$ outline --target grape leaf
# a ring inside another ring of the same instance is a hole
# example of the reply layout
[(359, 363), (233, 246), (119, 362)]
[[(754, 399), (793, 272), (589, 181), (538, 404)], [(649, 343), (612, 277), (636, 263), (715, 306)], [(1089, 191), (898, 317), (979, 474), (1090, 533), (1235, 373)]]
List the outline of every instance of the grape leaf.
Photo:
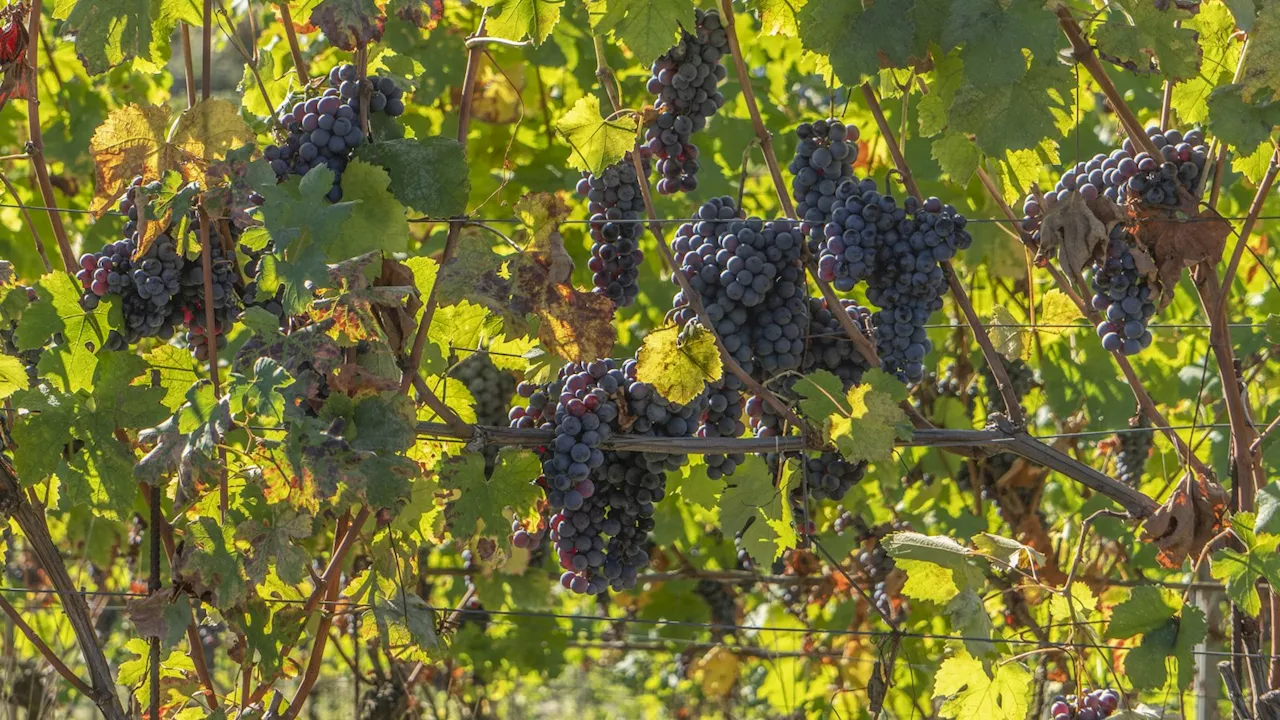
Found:
[(163, 388), (137, 387), (135, 380), (146, 373), (148, 363), (141, 357), (131, 353), (103, 353), (95, 369), (93, 382), (95, 411), (116, 428), (125, 429), (150, 427), (162, 421), (170, 415), (170, 411), (161, 403), (166, 394)]
[(439, 136), (429, 136), (415, 139), (398, 139), (363, 145), (355, 152), (355, 158), (383, 167), (390, 176), (390, 190), (402, 204), (420, 213), (433, 217), (451, 217), (465, 212), (470, 190), (470, 173), (464, 148), (456, 140)]
[(750, 455), (729, 480), (718, 501), (722, 529), (728, 534), (742, 533), (741, 542), (743, 547), (757, 563), (767, 566), (787, 549), (795, 546), (797, 540), (790, 502), (785, 499), (798, 481), (797, 462), (788, 460), (784, 465), (778, 487), (774, 487), (772, 474), (761, 459)]
[(671, 48), (677, 41), (682, 23), (690, 29), (693, 25), (693, 19), (689, 4), (680, 0), (597, 0), (588, 4), (593, 30), (597, 33), (611, 32), (631, 50), (642, 64), (647, 65)]
[(1228, 8), (1222, 4), (1202, 4), (1196, 16), (1182, 24), (1197, 33), (1203, 57), (1200, 74), (1174, 85), (1170, 104), (1182, 123), (1191, 124), (1203, 123), (1209, 116), (1208, 102), (1210, 94), (1217, 86), (1231, 82), (1233, 70), (1237, 66), (1241, 44), (1235, 38), (1235, 23)]
[(141, 599), (131, 599), (127, 602), (126, 615), (141, 637), (160, 639), (162, 647), (174, 647), (184, 638), (186, 626), (191, 622), (191, 610), (189, 597), (179, 592), (169, 592), (161, 591)]
[(1199, 72), (1201, 54), (1194, 29), (1174, 27), (1175, 21), (1191, 19), (1190, 13), (1176, 9), (1161, 10), (1147, 0), (1116, 0), (1110, 4), (1106, 22), (1094, 28), (1093, 37), (1100, 50), (1111, 56), (1140, 68), (1147, 67), (1154, 58), (1163, 77), (1174, 82), (1195, 77)]
[(669, 476), (670, 490), (679, 494), (682, 500), (707, 510), (717, 507), (717, 501), (724, 488), (724, 483), (711, 479), (707, 474), (707, 467), (705, 463), (695, 458), (674, 477)]
[(601, 174), (605, 168), (621, 160), (634, 146), (637, 124), (634, 118), (628, 115), (608, 120), (601, 116), (599, 100), (593, 95), (585, 95), (563, 116), (556, 122), (556, 130), (564, 138), (571, 148), (568, 164), (571, 168)]
[(552, 252), (552, 235), (558, 232), (559, 223), (568, 217), (571, 210), (561, 197), (552, 193), (541, 192), (524, 194), (517, 202), (514, 209), (526, 237), (525, 249), (541, 252)]
[(797, 16), (801, 40), (805, 49), (828, 56), (834, 73), (845, 85), (856, 86), (877, 73), (882, 65), (882, 59), (895, 67), (907, 66), (916, 46), (914, 13), (904, 12), (916, 3), (909, 0), (879, 1), (864, 10), (863, 4), (844, 0), (810, 0)]
[[(1263, 533), (1280, 535), (1280, 484), (1269, 483), (1258, 489), (1256, 519), (1252, 529), (1254, 533), (1259, 534)], [(1239, 525), (1239, 521), (1233, 520), (1233, 527)]]
[(285, 287), (283, 302), (287, 313), (296, 314), (306, 309), (310, 295), (305, 286), (308, 280), (320, 287), (327, 286), (329, 277), (325, 257), (336, 250), (343, 235), (341, 229), (345, 220), (352, 213), (354, 204), (346, 202), (330, 204), (325, 198), (333, 182), (333, 172), (324, 166), (317, 166), (300, 179), (292, 177), (279, 185), (273, 180), (258, 187), (265, 200), (262, 210), (263, 223), (275, 244), (275, 253), (264, 256), (259, 284), (263, 291), (273, 294), (281, 284)]
[(521, 40), (529, 36), (535, 44), (541, 44), (549, 37), (555, 26), (559, 21), (564, 0), (477, 0), (478, 5), (490, 8), (486, 28), (490, 35), (511, 40)]
[(1029, 49), (1037, 63), (1056, 63), (1055, 47), (1060, 31), (1056, 18), (1039, 3), (1022, 1), (1003, 3), (998, 0), (956, 0), (953, 4), (942, 34), (943, 48), (961, 46), (960, 57), (964, 64), (966, 78), (976, 87), (984, 89), (1017, 82), (1025, 75), (1027, 63), (1023, 53), (1024, 48)]
[(962, 133), (948, 131), (933, 142), (931, 155), (938, 163), (943, 172), (953, 181), (962, 185), (966, 184), (977, 170), (981, 155), (973, 140)]
[(269, 566), (274, 568), (279, 579), (289, 585), (296, 585), (306, 579), (310, 557), (304, 549), (294, 543), (298, 540), (304, 540), (312, 535), (312, 517), (286, 507), (276, 506), (278, 514), (268, 519), (248, 518), (238, 523), (235, 529), (236, 539), (247, 542), (252, 551), (245, 568), (249, 580), (256, 585), (266, 579)]
[(898, 403), (906, 399), (906, 388), (893, 377), (878, 369), (873, 369), (864, 375), (864, 384), (850, 389), (846, 398), (850, 409), (848, 415), (832, 418), (830, 434), (838, 449), (845, 458), (854, 462), (862, 460), (872, 463), (891, 459), (895, 438), (910, 436), (911, 427)]
[(977, 144), (987, 155), (1002, 157), (1006, 150), (1017, 150), (1037, 147), (1043, 138), (1056, 136), (1055, 111), (1064, 113), (1069, 110), (1073, 79), (1067, 67), (1054, 63), (1033, 63), (1023, 77), (1016, 82), (985, 88), (968, 83), (958, 90), (950, 111), (950, 126), (952, 130), (975, 136)]
[(341, 255), (356, 256), (376, 249), (390, 254), (407, 252), (410, 238), (408, 220), (403, 206), (387, 189), (390, 182), (388, 174), (383, 168), (358, 159), (349, 162), (342, 175), (343, 199), (356, 204), (342, 226), (343, 239)]
[(1194, 676), (1194, 660), (1192, 653), (1195, 647), (1206, 636), (1207, 624), (1203, 611), (1193, 606), (1184, 606), (1181, 617), (1170, 621), (1144, 634), (1142, 641), (1138, 646), (1130, 650), (1124, 661), (1125, 674), (1137, 689), (1155, 690), (1163, 688), (1168, 682), (1167, 664), (1170, 657), (1176, 658), (1178, 663), (1177, 687), (1186, 688)]
[(355, 431), (350, 440), (353, 449), (393, 453), (402, 452), (413, 446), (416, 436), (416, 416), (412, 401), (406, 396), (397, 392), (387, 392), (376, 395), (365, 396), (356, 403), (353, 418)]
[(54, 334), (61, 333), (69, 347), (82, 349), (91, 343), (95, 350), (102, 348), (110, 331), (124, 325), (118, 301), (113, 300), (101, 302), (93, 311), (85, 311), (80, 304), (81, 286), (70, 276), (64, 273), (51, 273), (41, 278), (34, 286), (39, 299), (27, 308), (15, 333), (15, 341), (19, 350), (30, 350), (39, 348), (46, 344)]
[[(1255, 617), (1261, 609), (1261, 601), (1256, 588), (1258, 581), (1264, 578), (1270, 583), (1280, 584), (1280, 556), (1275, 553), (1280, 545), (1280, 535), (1267, 534), (1262, 537), (1256, 537), (1253, 530), (1256, 520), (1252, 513), (1237, 513), (1232, 518), (1233, 531), (1240, 539), (1245, 548), (1243, 553), (1231, 548), (1224, 548), (1212, 554), (1211, 573), (1214, 578), (1224, 582), (1228, 596), (1247, 613)], [(1269, 494), (1261, 497), (1268, 502), (1259, 506), (1271, 515), (1274, 503)]]
[[(1231, 13), (1235, 19), (1235, 23), (1243, 32), (1251, 32), (1253, 24), (1258, 14), (1258, 8), (1263, 0), (1223, 0), (1223, 4)], [(1204, 12), (1207, 8), (1201, 7), (1200, 12)]]
[(953, 580), (953, 573), (950, 569), (928, 561), (901, 558), (895, 560), (896, 566), (906, 574), (907, 578), (901, 592), (909, 598), (945, 605), (961, 592)]
[(175, 122), (168, 107), (127, 105), (115, 109), (94, 133), (89, 147), (95, 162), (95, 194), (90, 209), (100, 218), (138, 175), (148, 179), (159, 179), (167, 170), (175, 170), (187, 181), (201, 180), (209, 164), (224, 157), (228, 151), (254, 141), (254, 133), (240, 117), (236, 105), (219, 98), (209, 98), (180, 113)]
[(1020, 720), (1027, 715), (1030, 693), (1034, 684), (1032, 676), (1021, 663), (1012, 662), (996, 665), (994, 677), (988, 675), (982, 661), (969, 655), (958, 655), (944, 661), (934, 676), (933, 698), (945, 698), (939, 710), (941, 717), (962, 718), (983, 718), (987, 720)]
[(1181, 607), (1181, 600), (1171, 592), (1162, 590), (1155, 585), (1140, 585), (1132, 589), (1128, 598), (1113, 608), (1105, 635), (1111, 639), (1124, 639), (1155, 630), (1173, 618)]
[(310, 16), (310, 23), (322, 29), (330, 43), (344, 50), (351, 51), (381, 39), (387, 17), (373, 0), (322, 0), (314, 9)]
[[(160, 402), (172, 412), (184, 403), (187, 391), (201, 379), (201, 366), (190, 351), (162, 343), (143, 356), (157, 379), (159, 387), (163, 388), (164, 395)], [(272, 324), (278, 324), (278, 319), (270, 315)]]
[(714, 335), (695, 323), (687, 326), (685, 330), (672, 326), (655, 330), (646, 335), (642, 346), (637, 355), (636, 377), (639, 381), (653, 385), (661, 396), (674, 403), (681, 405), (687, 404), (702, 393), (706, 383), (715, 382), (722, 376), (722, 365)]
[(1245, 87), (1244, 96), (1248, 102), (1260, 97), (1275, 97), (1280, 95), (1280, 4), (1272, 2), (1260, 3), (1260, 9), (1254, 26), (1250, 32), (1248, 53), (1245, 61), (1241, 78)]
[(1213, 89), (1208, 98), (1208, 126), (1211, 131), (1233, 148), (1247, 152), (1268, 140), (1275, 127), (1280, 124), (1280, 105), (1268, 99), (1250, 103), (1243, 98), (1244, 86), (1239, 84), (1228, 84)]
[(533, 452), (503, 447), (491, 477), (485, 478), (483, 454), (477, 453), (442, 457), (437, 468), (442, 489), (457, 491), (459, 495), (452, 500), (446, 511), (451, 533), (458, 538), (469, 537), (478, 530), (477, 523), (482, 521), (486, 534), (506, 534), (509, 524), (502, 511), (509, 506), (519, 517), (530, 517), (541, 492), (530, 480), (541, 475), (541, 463)]
[[(148, 701), (150, 692), (151, 668), (149, 658), (150, 646), (146, 638), (136, 637), (125, 641), (124, 650), (137, 658), (120, 662), (117, 678), (119, 684), (132, 689), (139, 706), (145, 705)], [(175, 648), (160, 663), (159, 674), (162, 685), (169, 682), (181, 682), (195, 672), (194, 662), (185, 648)]]
[(973, 555), (972, 551), (949, 537), (936, 535), (930, 536), (912, 532), (896, 532), (883, 539), (882, 544), (888, 554), (897, 560), (909, 560), (930, 563), (946, 569), (950, 572), (952, 582), (958, 591), (980, 588), (984, 585), (984, 574), (970, 559)]
[(25, 485), (31, 486), (41, 481), (53, 473), (62, 459), (61, 450), (72, 438), (71, 432), (76, 416), (76, 399), (68, 395), (38, 386), (15, 396), (14, 403), (30, 412), (22, 422), (16, 423), (12, 430), (13, 438), (17, 446), (14, 452), (15, 469)]
[(758, 15), (762, 34), (767, 35), (778, 35), (794, 38), (798, 36), (799, 25), (797, 16), (809, 0), (748, 0), (748, 7), (755, 9)]
[(428, 661), (442, 650), (442, 644), (436, 630), (436, 617), (433, 609), (417, 594), (400, 591), (378, 598), (371, 609), (362, 613), (362, 622), (359, 627), (361, 639), (367, 642), (376, 641), (398, 660), (417, 661)]
[(9, 355), (0, 355), (0, 399), (6, 398), (18, 391), (26, 389), (29, 385), (29, 380), (24, 363), (17, 358)]
[(77, 55), (90, 75), (97, 75), (134, 58), (158, 65), (164, 63), (169, 36), (179, 20), (198, 26), (202, 21), (199, 5), (185, 0), (125, 0), (117, 3), (105, 4), (91, 0), (61, 0), (54, 4), (54, 18), (67, 20), (66, 29), (75, 33)]
[(964, 82), (964, 68), (957, 52), (944, 55), (939, 53), (935, 60), (928, 94), (919, 99), (917, 110), (920, 135), (926, 137), (932, 137), (946, 129), (948, 112), (956, 92)]
[(849, 414), (849, 410), (842, 381), (830, 371), (821, 370), (804, 376), (796, 381), (794, 391), (800, 398), (799, 407), (805, 419), (818, 423), (824, 428), (824, 435), (829, 435), (831, 418)]

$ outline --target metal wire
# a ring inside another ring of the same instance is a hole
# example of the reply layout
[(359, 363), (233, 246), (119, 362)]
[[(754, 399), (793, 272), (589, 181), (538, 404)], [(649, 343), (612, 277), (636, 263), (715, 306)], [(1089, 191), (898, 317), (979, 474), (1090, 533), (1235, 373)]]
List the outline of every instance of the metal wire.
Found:
[[(476, 218), (464, 216), (451, 218), (433, 218), (429, 217), (409, 218), (410, 223), (436, 223), (441, 224), (458, 223), (511, 224), (524, 224), (523, 220), (511, 217), (505, 218)], [(93, 214), (89, 209), (55, 207), (27, 204), (0, 203), (0, 208), (23, 209), (41, 211), (51, 211), (70, 214)], [(1228, 221), (1233, 222), (1241, 222), (1250, 219), (1246, 216), (1236, 217), (1148, 218), (1143, 222), (1166, 222), (1183, 223)], [(659, 218), (651, 220), (647, 218), (637, 218), (631, 219), (621, 218), (609, 221), (616, 223), (637, 223), (646, 224), (652, 222), (663, 224), (698, 222), (700, 218)], [(1021, 222), (1004, 217), (991, 218), (965, 218), (969, 224), (1019, 224)], [(559, 221), (560, 225), (573, 224), (592, 224), (592, 220), (588, 218), (570, 218)], [(1280, 215), (1260, 215), (1254, 220), (1280, 220)], [(103, 212), (103, 216), (123, 216), (126, 214), (113, 210)]]

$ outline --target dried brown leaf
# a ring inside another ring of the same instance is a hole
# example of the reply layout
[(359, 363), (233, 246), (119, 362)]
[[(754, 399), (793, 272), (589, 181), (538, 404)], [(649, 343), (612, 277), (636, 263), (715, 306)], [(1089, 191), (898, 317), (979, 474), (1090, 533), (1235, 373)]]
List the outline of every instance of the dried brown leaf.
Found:
[(1232, 232), (1231, 226), (1214, 208), (1206, 208), (1184, 219), (1166, 217), (1150, 217), (1140, 224), (1139, 240), (1149, 249), (1155, 277), (1161, 289), (1160, 302), (1156, 304), (1159, 310), (1165, 308), (1173, 298), (1173, 291), (1184, 269), (1203, 263), (1213, 266), (1221, 260), (1227, 239)]
[(1214, 481), (1201, 479), (1197, 481), (1181, 483), (1166, 503), (1155, 511), (1145, 523), (1143, 537), (1144, 541), (1154, 542), (1159, 550), (1157, 559), (1164, 567), (1173, 568), (1181, 566), (1187, 557), (1198, 558), (1205, 545), (1220, 531), (1228, 497), (1226, 491)]
[(1108, 243), (1108, 231), (1120, 216), (1120, 211), (1104, 197), (1090, 204), (1079, 193), (1073, 192), (1047, 212), (1042, 221), (1040, 246), (1036, 258), (1037, 263), (1043, 264), (1055, 251), (1065, 272), (1076, 282), (1082, 282), (1080, 272)]

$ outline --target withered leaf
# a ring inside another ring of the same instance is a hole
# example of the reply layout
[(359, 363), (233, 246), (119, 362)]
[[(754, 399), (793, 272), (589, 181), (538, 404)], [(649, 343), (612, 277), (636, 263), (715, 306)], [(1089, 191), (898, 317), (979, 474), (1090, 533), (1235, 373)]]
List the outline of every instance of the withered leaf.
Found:
[(1063, 270), (1076, 282), (1081, 282), (1080, 271), (1091, 262), (1097, 253), (1106, 247), (1109, 228), (1120, 218), (1120, 211), (1107, 198), (1100, 198), (1091, 204), (1078, 193), (1072, 191), (1065, 200), (1060, 201), (1045, 214), (1041, 226), (1041, 238), (1036, 260), (1040, 264), (1056, 251)]
[(1198, 558), (1207, 543), (1220, 531), (1228, 496), (1223, 487), (1212, 480), (1201, 479), (1181, 483), (1166, 503), (1155, 511), (1145, 523), (1142, 540), (1155, 543), (1159, 549), (1157, 560), (1167, 568), (1179, 567), (1187, 557)]
[(1138, 237), (1150, 251), (1156, 278), (1161, 288), (1160, 302), (1156, 305), (1160, 309), (1166, 307), (1173, 298), (1173, 290), (1181, 276), (1182, 270), (1203, 263), (1215, 265), (1221, 260), (1227, 239), (1232, 233), (1231, 225), (1213, 208), (1207, 207), (1185, 219), (1166, 217), (1149, 217), (1141, 223)]
[(610, 356), (616, 339), (616, 329), (613, 323), (614, 303), (604, 295), (579, 291), (571, 285), (550, 282), (548, 267), (538, 262), (531, 255), (520, 255), (512, 261), (513, 292), (520, 300), (527, 303), (530, 311), (542, 319), (539, 336), (545, 347), (554, 354), (574, 361), (585, 362)]

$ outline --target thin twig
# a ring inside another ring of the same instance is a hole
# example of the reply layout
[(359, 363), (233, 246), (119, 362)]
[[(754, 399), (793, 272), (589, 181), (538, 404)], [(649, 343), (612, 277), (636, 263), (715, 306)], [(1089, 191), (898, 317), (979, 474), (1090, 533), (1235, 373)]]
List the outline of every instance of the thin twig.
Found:
[(90, 698), (94, 697), (94, 691), (85, 681), (76, 675), (30, 626), (23, 618), (21, 613), (0, 594), (0, 609), (5, 613), (16, 628), (24, 634), (44, 659), (50, 663), (54, 670), (79, 692)]
[(93, 622), (86, 603), (69, 574), (59, 550), (52, 538), (42, 512), (29, 502), (16, 473), (6, 460), (0, 459), (0, 504), (10, 510), (10, 518), (16, 521), (26, 540), (29, 548), (60, 599), (66, 617), (70, 624), (90, 675), (91, 689), (89, 696), (107, 720), (125, 720), (125, 714), (115, 693), (114, 676), (99, 645)]
[(309, 81), (307, 62), (302, 54), (292, 19), (288, 3), (281, 3), (276, 6), (280, 9), (282, 23), (284, 27), (295, 69), (301, 84), (306, 85)]
[[(46, 207), (51, 208), (57, 206), (48, 169), (43, 154), (44, 150), (39, 117), (39, 99), (38, 95), (27, 99), (28, 145), (26, 152), (30, 159), (35, 172), (42, 199)], [(49, 209), (48, 214), (67, 272), (74, 273), (78, 270), (78, 263), (71, 246), (60, 213)], [(39, 38), (41, 31), (42, 0), (32, 0), (29, 17), (28, 38)], [(38, 42), (30, 41), (27, 50), (27, 61), (33, 82), (38, 76)]]
[(41, 238), (28, 209), (23, 202), (16, 189), (4, 173), (0, 170), (0, 181), (11, 195), (13, 195), (32, 236), (35, 246), (44, 266), (46, 273), (52, 272), (52, 266)]

